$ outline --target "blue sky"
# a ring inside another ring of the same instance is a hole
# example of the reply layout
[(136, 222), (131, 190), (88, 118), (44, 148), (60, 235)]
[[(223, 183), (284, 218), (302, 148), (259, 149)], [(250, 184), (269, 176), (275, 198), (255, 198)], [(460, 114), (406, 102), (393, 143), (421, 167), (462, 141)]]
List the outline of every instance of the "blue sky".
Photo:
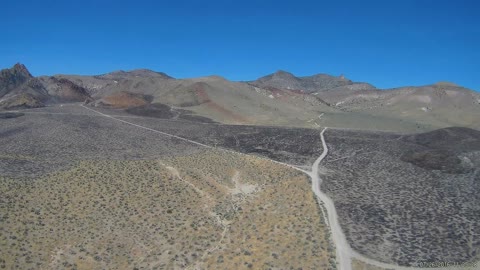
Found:
[(122, 69), (147, 68), (165, 72), (177, 78), (193, 77), (217, 74), (232, 80), (251, 80), (281, 69), (300, 75), (324, 73), (335, 75), (343, 74), (352, 80), (369, 82), (381, 88), (409, 85), (421, 85), (442, 81), (450, 81), (480, 91), (480, 1), (428, 1), (424, 0), (374, 1), (248, 1), (187, 1), (183, 0), (169, 1), (26, 1), (3, 1), (0, 19), (0, 68), (10, 67), (17, 62), (24, 63), (34, 75), (73, 74), (99, 74)]

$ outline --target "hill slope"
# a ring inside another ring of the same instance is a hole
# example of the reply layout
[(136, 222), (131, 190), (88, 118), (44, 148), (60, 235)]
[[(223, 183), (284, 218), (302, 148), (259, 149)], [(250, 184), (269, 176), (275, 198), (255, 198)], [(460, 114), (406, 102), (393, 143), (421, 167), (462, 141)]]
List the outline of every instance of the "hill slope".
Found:
[[(299, 77), (285, 71), (280, 71), (249, 82), (233, 82), (218, 76), (213, 76), (185, 79), (176, 79), (164, 73), (143, 69), (128, 71), (117, 71), (105, 74), (92, 76), (64, 75), (33, 77), (23, 65), (17, 64), (13, 68), (2, 71), (0, 78), (0, 108), (38, 107), (60, 102), (90, 102), (94, 106), (105, 106), (125, 109), (142, 106), (141, 110), (132, 110), (145, 115), (161, 115), (175, 118), (181, 115), (190, 115), (189, 118), (231, 124), (242, 124), (291, 126), (315, 128), (321, 126), (361, 129), (386, 130), (408, 132), (424, 131), (453, 126), (480, 128), (480, 95), (468, 89), (449, 83), (439, 83), (430, 85), (381, 90), (368, 83), (354, 82), (342, 76), (334, 76), (323, 74)], [(158, 113), (156, 108), (169, 108), (170, 113)], [(150, 108), (156, 112), (148, 112)]]
[[(365, 84), (363, 83), (356, 83), (346, 78), (342, 75), (337, 77), (325, 74), (318, 74), (310, 76), (298, 77), (288, 72), (280, 70), (272, 74), (260, 78), (254, 81), (250, 82), (250, 84), (265, 88), (274, 88), (278, 89), (298, 91), (306, 93), (312, 93), (349, 85)], [(373, 85), (368, 85), (368, 88), (375, 89)]]
[(0, 71), (0, 109), (29, 108), (41, 107), (51, 103), (60, 102), (67, 102), (91, 100), (91, 98), (85, 89), (66, 79), (58, 79), (54, 77), (47, 77), (37, 78), (33, 77), (24, 65), (18, 63), (9, 69), (4, 69)]

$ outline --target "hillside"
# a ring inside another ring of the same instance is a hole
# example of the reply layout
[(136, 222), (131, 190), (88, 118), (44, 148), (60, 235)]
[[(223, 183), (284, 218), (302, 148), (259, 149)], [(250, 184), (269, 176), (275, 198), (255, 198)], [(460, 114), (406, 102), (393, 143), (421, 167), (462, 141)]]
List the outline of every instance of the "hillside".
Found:
[(15, 64), (11, 69), (5, 69), (0, 71), (0, 108), (19, 108), (40, 107), (45, 105), (45, 103), (48, 99), (48, 93), (38, 79), (33, 77), (24, 65), (20, 64)]
[[(183, 112), (211, 119), (217, 122), (235, 124), (260, 124), (281, 125), (300, 125), (304, 126), (307, 121), (316, 117), (323, 111), (331, 111), (330, 106), (316, 97), (289, 91), (276, 91), (255, 87), (246, 83), (229, 81), (219, 76), (214, 76), (186, 79), (175, 79), (163, 73), (143, 70), (140, 76), (138, 70), (127, 72), (117, 72), (96, 76), (56, 75), (55, 77), (67, 79), (83, 87), (97, 100), (94, 104), (99, 107), (112, 97), (118, 96), (118, 92), (145, 95), (151, 104), (160, 104), (170, 106), (179, 113)], [(131, 106), (137, 106), (133, 102)]]
[(395, 117), (416, 122), (420, 124), (428, 124), (439, 127), (460, 126), (480, 128), (480, 94), (473, 91), (456, 85), (438, 83), (430, 85), (414, 87), (402, 87), (380, 91), (376, 90), (364, 90), (357, 92), (350, 92), (344, 91), (342, 96), (336, 95), (320, 94), (321, 97), (335, 105), (339, 109), (351, 112), (361, 112), (373, 115), (382, 115), (390, 117)]
[[(357, 85), (358, 84), (364, 84), (354, 82), (346, 78), (342, 75), (337, 77), (326, 74), (318, 74), (310, 76), (297, 77), (290, 73), (285, 71), (280, 70), (272, 74), (260, 78), (254, 81), (249, 82), (250, 84), (264, 88), (274, 88), (282, 90), (288, 90), (306, 93), (312, 93), (332, 89), (337, 87)], [(368, 85), (368, 88), (375, 89), (373, 85)]]
[(0, 71), (0, 108), (7, 109), (42, 107), (49, 104), (61, 102), (74, 102), (91, 100), (91, 98), (85, 89), (66, 79), (58, 79), (54, 77), (49, 77), (37, 78), (33, 77), (24, 65), (18, 63), (9, 69), (4, 69)]
[(64, 75), (33, 77), (23, 65), (18, 64), (9, 69), (2, 70), (0, 81), (0, 108), (31, 108), (66, 102), (87, 102), (92, 106), (125, 109), (142, 106), (141, 110), (132, 110), (146, 115), (160, 115), (148, 110), (166, 106), (170, 108), (171, 113), (163, 114), (162, 118), (175, 118), (181, 115), (187, 115), (190, 120), (200, 119), (206, 121), (230, 124), (269, 125), (315, 128), (319, 126), (326, 126), (344, 128), (414, 132), (424, 131), (453, 126), (480, 128), (480, 95), (473, 91), (454, 84), (445, 82), (422, 86), (401, 87), (393, 89), (380, 90), (368, 83), (351, 81), (343, 76), (334, 76), (323, 74), (299, 77), (285, 71), (279, 71), (250, 82), (233, 82), (219, 76), (213, 76), (184, 79), (176, 79), (164, 73), (143, 69), (128, 71), (117, 71), (105, 74), (92, 76)]

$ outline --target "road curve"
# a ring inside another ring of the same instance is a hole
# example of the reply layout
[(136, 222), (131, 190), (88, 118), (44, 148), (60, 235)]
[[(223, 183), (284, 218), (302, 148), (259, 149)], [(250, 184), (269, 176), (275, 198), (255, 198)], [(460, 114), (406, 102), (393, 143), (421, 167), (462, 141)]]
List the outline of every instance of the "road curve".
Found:
[(351, 270), (351, 260), (352, 254), (351, 249), (339, 224), (337, 214), (333, 202), (326, 194), (321, 191), (320, 187), (322, 180), (319, 176), (318, 169), (320, 162), (328, 155), (328, 148), (324, 138), (324, 134), (328, 127), (325, 127), (320, 133), (323, 149), (322, 153), (315, 161), (310, 172), (304, 171), (306, 173), (310, 176), (312, 185), (312, 190), (318, 199), (322, 201), (327, 211), (328, 220), (328, 224), (330, 228), (333, 242), (334, 242), (336, 249), (336, 259), (339, 264), (339, 270)]
[[(421, 267), (406, 267), (377, 261), (366, 257), (352, 249), (348, 243), (339, 223), (337, 213), (333, 202), (326, 194), (321, 191), (320, 187), (322, 180), (319, 175), (319, 163), (328, 155), (328, 148), (325, 139), (324, 134), (328, 127), (325, 127), (320, 134), (323, 150), (322, 154), (317, 158), (313, 164), (310, 172), (297, 168), (299, 170), (309, 175), (312, 181), (312, 189), (317, 198), (323, 202), (326, 209), (327, 210), (328, 222), (331, 232), (332, 239), (336, 248), (336, 254), (338, 265), (340, 270), (352, 270), (352, 259), (354, 258), (371, 265), (386, 269), (405, 270), (409, 270), (426, 269)], [(449, 267), (445, 268), (428, 268), (433, 270), (437, 270), (460, 269), (453, 267)]]
[[(337, 215), (333, 203), (320, 189), (321, 179), (318, 174), (318, 164), (328, 155), (328, 148), (325, 141), (324, 133), (327, 129), (327, 126), (321, 131), (320, 136), (322, 141), (323, 151), (314, 163), (311, 171), (307, 171), (288, 164), (272, 160), (271, 161), (275, 163), (285, 165), (289, 167), (303, 172), (310, 176), (312, 184), (312, 189), (315, 194), (324, 204), (327, 210), (328, 220), (332, 235), (333, 241), (336, 247), (336, 251), (337, 261), (340, 265), (340, 270), (351, 270), (351, 250), (341, 229), (338, 223)], [(216, 148), (211, 146), (171, 134), (132, 123), (100, 112), (94, 109), (87, 107), (82, 104), (81, 107), (96, 113), (100, 115), (120, 122), (167, 136), (181, 140), (200, 146), (208, 148)], [(225, 149), (220, 149), (228, 152), (239, 153), (234, 151)]]
[[(351, 249), (339, 224), (337, 213), (332, 200), (327, 195), (321, 191), (320, 186), (323, 180), (319, 177), (318, 168), (319, 164), (328, 155), (328, 148), (324, 136), (325, 131), (330, 127), (325, 127), (320, 133), (320, 137), (322, 142), (323, 150), (322, 154), (317, 158), (312, 166), (311, 172), (292, 165), (285, 163), (262, 157), (256, 156), (254, 157), (266, 159), (277, 164), (280, 164), (302, 172), (310, 176), (312, 184), (312, 190), (319, 200), (323, 202), (327, 211), (328, 221), (332, 236), (332, 239), (336, 247), (336, 255), (340, 270), (351, 270), (352, 257), (372, 265), (388, 269), (405, 270), (424, 269), (426, 268), (414, 267), (404, 267), (387, 263), (380, 262), (366, 257)], [(102, 116), (139, 128), (147, 130), (190, 143), (203, 147), (215, 149), (227, 152), (250, 156), (247, 154), (223, 148), (219, 148), (178, 136), (157, 130), (132, 123), (100, 112), (94, 109), (87, 107), (82, 104), (81, 107), (94, 112)], [(451, 267), (453, 268), (427, 268), (430, 270), (437, 270), (458, 269), (460, 268)]]

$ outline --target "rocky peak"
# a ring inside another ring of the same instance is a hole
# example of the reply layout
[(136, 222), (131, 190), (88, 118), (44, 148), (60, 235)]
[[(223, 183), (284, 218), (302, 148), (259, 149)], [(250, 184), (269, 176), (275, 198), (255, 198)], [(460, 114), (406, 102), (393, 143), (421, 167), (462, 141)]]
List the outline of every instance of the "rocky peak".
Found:
[(295, 78), (295, 76), (293, 74), (286, 71), (280, 70), (276, 71), (273, 75), (273, 77), (278, 78), (285, 78), (283, 79)]
[(33, 77), (26, 67), (22, 64), (20, 63), (16, 63), (11, 70), (12, 70), (14, 75), (19, 75), (27, 78), (31, 78)]
[(161, 77), (165, 79), (171, 79), (172, 77), (163, 72), (159, 72), (147, 69), (137, 69), (129, 72), (131, 74), (135, 76), (144, 77)]
[(12, 68), (8, 69), (4, 69), (0, 71), (0, 93), (5, 93), (10, 90), (19, 86), (26, 82), (33, 77), (28, 70), (23, 64), (17, 63)]
[(100, 75), (100, 77), (108, 79), (122, 79), (132, 77), (153, 78), (171, 79), (174, 78), (162, 72), (157, 72), (152, 70), (146, 69), (136, 69), (134, 70), (128, 71), (124, 71), (122, 70), (116, 71), (102, 75)]

